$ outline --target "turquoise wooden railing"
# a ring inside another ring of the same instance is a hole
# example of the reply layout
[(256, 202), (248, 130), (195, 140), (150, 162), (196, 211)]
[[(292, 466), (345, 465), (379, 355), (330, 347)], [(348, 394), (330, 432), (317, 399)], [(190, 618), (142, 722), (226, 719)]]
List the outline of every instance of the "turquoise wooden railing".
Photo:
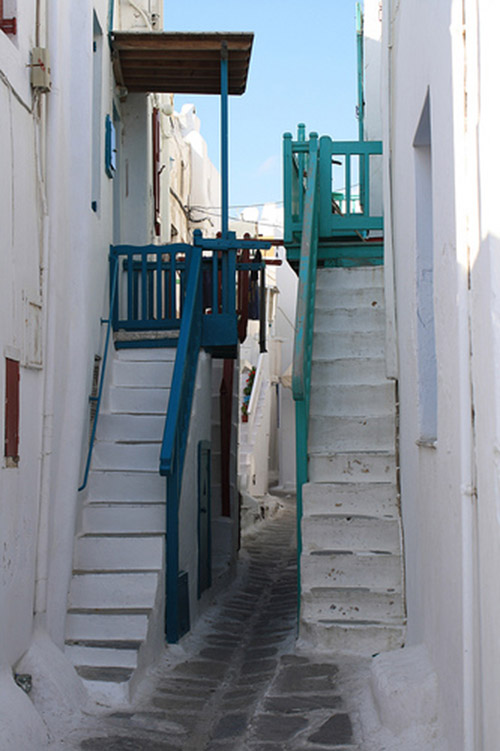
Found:
[(198, 360), (202, 337), (202, 248), (193, 247), (189, 255), (184, 310), (180, 331), (167, 414), (160, 455), (160, 473), (167, 477), (167, 541), (166, 554), (167, 564), (166, 587), (166, 630), (167, 640), (171, 643), (176, 643), (182, 634), (179, 616), (179, 506), (181, 494), (182, 479)]
[[(319, 139), (318, 153), (319, 157), (318, 193), (319, 199), (318, 260), (329, 265), (346, 266), (365, 264), (376, 265), (383, 262), (383, 241), (381, 235), (383, 228), (383, 216), (372, 211), (372, 197), (375, 193), (374, 160), (380, 159), (382, 152), (382, 143), (378, 141), (335, 141), (326, 135)], [(297, 270), (300, 260), (300, 248), (303, 234), (304, 204), (308, 181), (308, 167), (310, 144), (305, 138), (305, 127), (301, 123), (298, 127), (297, 139), (293, 140), (290, 134), (284, 135), (284, 237), (288, 260)]]
[[(319, 159), (317, 134), (311, 133), (307, 152), (299, 152), (307, 157), (303, 162), (303, 166), (307, 163), (305, 183), (301, 184), (300, 189), (303, 194), (299, 199), (303, 211), (298, 293), (296, 315), (296, 325), (293, 360), (292, 389), (296, 412), (297, 517), (298, 572), (300, 582), (300, 558), (302, 547), (301, 527), (302, 513), (302, 487), (308, 480), (308, 431), (314, 315), (318, 245), (318, 195)], [(284, 140), (291, 140), (291, 135), (287, 134)]]

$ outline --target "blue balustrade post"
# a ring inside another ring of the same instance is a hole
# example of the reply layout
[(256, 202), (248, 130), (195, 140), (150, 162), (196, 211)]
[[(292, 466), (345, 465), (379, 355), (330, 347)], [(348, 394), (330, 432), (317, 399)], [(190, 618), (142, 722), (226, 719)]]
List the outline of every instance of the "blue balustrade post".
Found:
[(223, 238), (227, 238), (228, 226), (229, 196), (228, 155), (228, 140), (229, 136), (228, 131), (228, 53), (227, 42), (223, 41), (221, 47), (221, 64), (220, 68), (221, 78), (221, 192), (222, 220), (221, 225)]

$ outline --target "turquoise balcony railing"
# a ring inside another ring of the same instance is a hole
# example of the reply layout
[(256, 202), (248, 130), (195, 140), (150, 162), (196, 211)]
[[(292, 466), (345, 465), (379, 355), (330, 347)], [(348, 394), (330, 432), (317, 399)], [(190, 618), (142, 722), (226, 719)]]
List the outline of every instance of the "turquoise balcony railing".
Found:
[[(383, 260), (383, 243), (381, 235), (383, 228), (383, 217), (371, 208), (375, 198), (380, 204), (380, 195), (376, 196), (380, 180), (374, 164), (382, 156), (382, 144), (378, 141), (334, 141), (328, 136), (323, 136), (318, 140), (314, 138), (318, 162), (318, 192), (319, 214), (317, 230), (318, 248), (318, 261), (330, 265), (353, 265), (380, 264)], [(297, 268), (300, 261), (300, 246), (303, 232), (305, 195), (308, 187), (308, 166), (310, 161), (312, 138), (306, 141), (304, 125), (299, 125), (296, 141), (289, 132), (284, 137), (284, 237), (288, 260)]]

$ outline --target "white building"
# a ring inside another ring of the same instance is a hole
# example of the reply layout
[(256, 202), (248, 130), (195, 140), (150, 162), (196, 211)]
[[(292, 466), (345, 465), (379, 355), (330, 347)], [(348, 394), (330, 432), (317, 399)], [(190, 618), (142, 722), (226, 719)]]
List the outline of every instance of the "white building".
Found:
[[(3, 272), (0, 281), (1, 412), (0, 425), (6, 442), (0, 472), (0, 529), (3, 561), (0, 585), (0, 732), (3, 748), (42, 749), (47, 745), (47, 722), (54, 707), (69, 714), (88, 702), (88, 694), (72, 663), (82, 668), (82, 651), (88, 647), (83, 666), (96, 667), (93, 635), (82, 631), (86, 607), (95, 610), (95, 603), (75, 605), (78, 587), (88, 598), (100, 553), (92, 550), (97, 534), (113, 534), (101, 513), (110, 514), (117, 498), (98, 483), (111, 470), (150, 472), (148, 457), (145, 466), (130, 464), (125, 452), (117, 465), (107, 465), (120, 441), (106, 433), (116, 425), (113, 405), (120, 388), (138, 387), (127, 380), (136, 367), (112, 352), (104, 387), (102, 413), (88, 489), (78, 492), (83, 480), (91, 421), (89, 395), (94, 394), (103, 351), (109, 307), (109, 246), (124, 243), (140, 245), (191, 241), (193, 229), (201, 227), (206, 237), (219, 229), (218, 217), (199, 223), (190, 206), (220, 205), (217, 171), (209, 161), (194, 110), (174, 113), (172, 96), (128, 91), (117, 83), (118, 71), (108, 32), (115, 30), (154, 32), (163, 29), (161, 0), (133, 3), (126, 0), (69, 3), (58, 0), (38, 0), (33, 4), (4, 0), (0, 36), (0, 180)], [(192, 622), (206, 602), (197, 590), (196, 472), (190, 472), (189, 502), (181, 511), (184, 531), (180, 543), (180, 567), (189, 574), (188, 594)], [(130, 654), (130, 666), (145, 669), (162, 645), (163, 545), (157, 546), (158, 568), (151, 583), (152, 615), (140, 636), (139, 657)], [(202, 396), (212, 389), (212, 356), (200, 355), (188, 460), (194, 466), (198, 442), (212, 440), (211, 402)], [(126, 529), (114, 532), (142, 533), (161, 542), (164, 535), (165, 490), (156, 479), (162, 501), (136, 510), (132, 495), (124, 498), (129, 507), (115, 508)], [(227, 572), (235, 557), (237, 534), (236, 468), (232, 463), (231, 516), (218, 525), (220, 510), (216, 492), (213, 498), (214, 541), (223, 549), (222, 564)], [(124, 574), (116, 560), (107, 574), (110, 593), (119, 591)], [(33, 680), (32, 702), (14, 682), (14, 673), (29, 673)], [(110, 699), (123, 696), (110, 687), (99, 694)], [(98, 681), (87, 680), (87, 688), (96, 695)], [(143, 520), (138, 530), (131, 526), (133, 516)], [(160, 511), (155, 522), (151, 516), (154, 504)], [(136, 589), (147, 585), (146, 573)]]
[[(499, 110), (496, 81), (500, 8), (497, 3), (451, 0), (435, 3), (418, 0), (365, 0), (365, 43), (367, 118), (371, 138), (383, 133), (386, 299), (388, 303), (389, 375), (398, 378), (400, 479), (406, 565), (407, 636), (404, 650), (395, 653), (378, 665), (379, 692), (385, 678), (400, 688), (400, 696), (385, 713), (386, 722), (398, 732), (437, 713), (450, 750), (496, 750), (500, 733), (500, 641), (498, 637), (500, 544), (499, 509), (499, 340), (498, 313), (500, 216), (496, 205), (499, 152), (496, 130)], [(432, 671), (436, 687), (436, 706), (424, 708)], [(426, 655), (430, 668), (418, 675), (416, 670)], [(380, 83), (370, 74), (380, 68)]]

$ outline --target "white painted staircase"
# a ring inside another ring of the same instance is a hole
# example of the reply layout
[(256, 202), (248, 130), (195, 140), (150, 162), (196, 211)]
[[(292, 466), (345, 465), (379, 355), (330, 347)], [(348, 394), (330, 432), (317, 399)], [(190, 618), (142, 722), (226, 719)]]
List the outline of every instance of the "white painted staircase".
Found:
[(383, 288), (383, 267), (318, 269), (314, 333), (309, 438), (309, 483), (303, 487), (303, 502), (301, 574), (301, 637), (322, 649), (369, 655), (399, 647), (403, 643), (405, 619), (401, 528), (396, 477), (396, 407), (395, 384), (385, 378), (385, 326)]
[(99, 419), (86, 500), (82, 508), (80, 530), (75, 542), (74, 569), (69, 593), (66, 638), (66, 653), (95, 696), (113, 701), (130, 698), (131, 679), (137, 678), (163, 640), (163, 620), (162, 607), (164, 586), (165, 526), (165, 479), (159, 476), (159, 456), (176, 350), (168, 349), (127, 349), (114, 352), (107, 404), (103, 405)]

